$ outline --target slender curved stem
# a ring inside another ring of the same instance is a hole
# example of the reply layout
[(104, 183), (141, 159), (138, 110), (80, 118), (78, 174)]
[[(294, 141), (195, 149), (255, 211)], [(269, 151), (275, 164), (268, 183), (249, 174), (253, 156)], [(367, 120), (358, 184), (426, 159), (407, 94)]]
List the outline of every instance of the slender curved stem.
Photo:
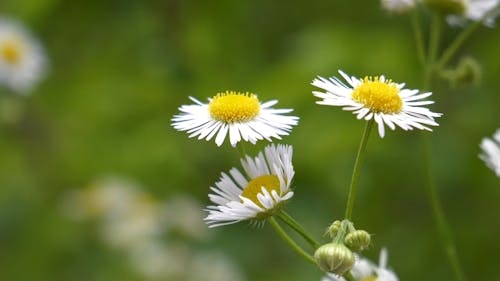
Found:
[(436, 186), (434, 182), (432, 174), (431, 161), (430, 141), (427, 134), (422, 134), (423, 153), (425, 169), (425, 174), (427, 182), (427, 189), (430, 202), (432, 209), (437, 230), (441, 240), (445, 252), (454, 272), (456, 279), (460, 281), (465, 281), (466, 279), (459, 260), (455, 244), (448, 224), (446, 220)]
[(441, 33), (442, 15), (439, 13), (434, 13), (433, 16), (431, 26), (429, 42), (428, 51), (428, 65), (433, 65), (436, 60), (438, 51), (439, 49), (440, 37)]
[(461, 32), (449, 46), (443, 53), (443, 54), (436, 64), (437, 69), (442, 69), (449, 61), (452, 57), (458, 50), (460, 47), (465, 41), (477, 28), (480, 24), (481, 23), (480, 21), (476, 21), (468, 26), (468, 27)]
[(421, 26), (419, 12), (419, 10), (415, 8), (412, 17), (412, 27), (414, 31), (418, 59), (421, 65), (421, 66), (425, 66), (426, 62), (426, 57), (424, 47), (424, 43)]
[(365, 152), (371, 129), (373, 127), (374, 117), (366, 123), (366, 124), (358, 150), (354, 166), (350, 184), (348, 197), (345, 214), (345, 218), (348, 220), (351, 220), (355, 198), (357, 190), (357, 184), (359, 176), (361, 166), (363, 158)]
[(438, 70), (444, 68), (449, 61), (458, 50), (468, 37), (482, 24), (484, 20), (493, 15), (499, 12), (499, 4), (497, 7), (490, 10), (489, 12), (485, 13), (481, 19), (473, 22), (459, 34), (443, 53), (439, 60), (437, 61), (436, 66)]
[(286, 243), (294, 249), (297, 253), (308, 261), (316, 265), (316, 262), (313, 257), (303, 250), (281, 227), (274, 217), (271, 217), (268, 219), (270, 223), (276, 231)]
[(317, 242), (294, 218), (284, 211), (283, 210), (279, 213), (278, 214), (278, 218), (280, 219), (294, 230), (306, 240), (310, 245), (316, 249), (321, 245)]

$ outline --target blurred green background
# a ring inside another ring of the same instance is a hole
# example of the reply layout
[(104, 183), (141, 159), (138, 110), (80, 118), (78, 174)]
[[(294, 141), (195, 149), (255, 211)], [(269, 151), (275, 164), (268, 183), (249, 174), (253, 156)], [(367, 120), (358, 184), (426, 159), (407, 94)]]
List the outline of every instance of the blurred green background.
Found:
[[(207, 192), (222, 172), (238, 165), (238, 152), (225, 143), (220, 149), (212, 142), (194, 140), (170, 127), (170, 119), (191, 96), (204, 101), (219, 91), (238, 90), (256, 92), (261, 100), (279, 99), (278, 108), (294, 108), (301, 122), (283, 142), (294, 145), (295, 197), (285, 208), (319, 239), (329, 222), (343, 217), (348, 183), (363, 125), (350, 114), (337, 108), (316, 106), (310, 83), (315, 76), (333, 76), (339, 68), (354, 76), (385, 74), (396, 81), (403, 81), (411, 88), (420, 88), (422, 81), (408, 16), (391, 16), (381, 10), (377, 1), (196, 1), (192, 0), (121, 1), (1, 0), (0, 14), (21, 20), (43, 42), (50, 60), (50, 72), (29, 97), (19, 99), (23, 108), (18, 121), (1, 123), (0, 135), (0, 280), (145, 280), (130, 268), (123, 254), (108, 247), (98, 239), (94, 224), (71, 221), (62, 211), (61, 200), (69, 189), (84, 188), (101, 176), (120, 175), (137, 180), (158, 202), (179, 194), (188, 194), (204, 205), (208, 204)], [(480, 141), (500, 127), (500, 65), (498, 55), (500, 48), (500, 29), (480, 27), (461, 50), (462, 54), (474, 56), (483, 68), (482, 84), (458, 88), (442, 83), (435, 90), (433, 111), (446, 113), (432, 135), (434, 170), (443, 202), (469, 280), (499, 280), (500, 182), (478, 157)], [(389, 249), (389, 263), (402, 280), (454, 280), (451, 270), (439, 245), (424, 187), (419, 132), (389, 131), (384, 139), (372, 134), (362, 172), (354, 216), (355, 225), (374, 234), (374, 245), (365, 255), (377, 261), (379, 249), (384, 246)], [(211, 238), (192, 247), (216, 249), (231, 258), (248, 281), (319, 280), (322, 273), (305, 262), (283, 243), (268, 225), (255, 229), (244, 223), (211, 230)], [(461, 29), (445, 28), (443, 44), (450, 41)], [(254, 155), (266, 143), (260, 143), (248, 150)]]

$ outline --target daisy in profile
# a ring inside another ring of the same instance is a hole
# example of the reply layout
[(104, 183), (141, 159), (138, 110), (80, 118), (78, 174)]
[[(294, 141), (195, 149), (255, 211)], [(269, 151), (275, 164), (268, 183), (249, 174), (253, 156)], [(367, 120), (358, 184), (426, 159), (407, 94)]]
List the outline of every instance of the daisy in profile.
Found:
[(464, 5), (463, 6), (460, 13), (448, 15), (446, 19), (450, 25), (461, 26), (465, 24), (469, 20), (474, 21), (478, 21), (482, 20), (486, 26), (493, 27), (495, 21), (495, 17), (499, 14), (498, 12), (490, 15), (485, 18), (486, 14), (493, 10), (499, 4), (499, 0), (465, 0), (460, 3)]
[(479, 156), (486, 164), (489, 167), (493, 170), (498, 177), (500, 177), (500, 129), (497, 130), (491, 139), (489, 138), (484, 138), (480, 145), (482, 152)]
[(235, 168), (230, 169), (229, 174), (222, 173), (219, 181), (215, 183), (215, 187), (211, 187), (212, 194), (209, 194), (209, 199), (215, 204), (207, 207), (208, 214), (205, 220), (209, 227), (215, 227), (223, 225), (231, 224), (246, 220), (260, 221), (271, 216), (281, 209), (285, 202), (293, 196), (290, 185), (294, 175), (294, 171), (292, 163), (292, 147), (288, 145), (268, 145), (265, 149), (264, 153), (260, 152), (257, 157), (253, 158), (249, 156), (241, 160), (245, 175)]
[(433, 93), (421, 93), (417, 90), (404, 89), (404, 83), (396, 83), (382, 76), (372, 77), (366, 77), (362, 79), (351, 77), (339, 70), (340, 75), (346, 80), (346, 84), (336, 77), (326, 78), (319, 77), (312, 82), (313, 85), (324, 90), (326, 92), (313, 91), (314, 95), (322, 100), (317, 102), (317, 104), (324, 105), (337, 106), (341, 107), (345, 110), (352, 111), (357, 117), (357, 119), (374, 120), (378, 125), (378, 131), (380, 136), (384, 138), (385, 132), (384, 126), (386, 125), (393, 130), (398, 126), (404, 130), (411, 130), (414, 128), (432, 131), (428, 126), (438, 126), (434, 119), (441, 116), (443, 114), (431, 112), (428, 108), (422, 106), (434, 103), (431, 101), (423, 100)]
[[(351, 273), (356, 280), (385, 281), (397, 281), (399, 280), (395, 273), (391, 270), (387, 268), (387, 264), (388, 256), (387, 250), (383, 248), (380, 253), (378, 266), (367, 259), (360, 257), (358, 257), (354, 266)], [(340, 277), (330, 273), (329, 273), (320, 281), (346, 281), (345, 277)]]
[(47, 63), (46, 56), (42, 47), (38, 41), (32, 37), (30, 33), (22, 26), (16, 22), (0, 18), (0, 83), (5, 85), (12, 90), (21, 94), (27, 93), (42, 77), (46, 69)]
[(297, 125), (299, 118), (294, 116), (287, 116), (282, 114), (291, 112), (293, 109), (275, 109), (271, 107), (277, 103), (277, 100), (273, 100), (263, 103), (260, 102), (256, 95), (249, 93), (243, 93), (232, 91), (228, 91), (220, 93), (209, 99), (207, 104), (201, 102), (192, 97), (189, 98), (197, 104), (189, 105), (184, 105), (179, 108), (181, 114), (175, 115), (172, 121), (172, 126), (179, 131), (186, 131), (190, 134), (189, 137), (197, 137), (208, 141), (214, 137), (217, 145), (221, 146), (228, 134), (229, 140), (233, 148), (241, 140), (248, 141), (254, 144), (259, 140), (265, 139), (271, 141), (271, 138), (281, 139), (281, 136), (286, 135), (291, 131), (293, 125)]

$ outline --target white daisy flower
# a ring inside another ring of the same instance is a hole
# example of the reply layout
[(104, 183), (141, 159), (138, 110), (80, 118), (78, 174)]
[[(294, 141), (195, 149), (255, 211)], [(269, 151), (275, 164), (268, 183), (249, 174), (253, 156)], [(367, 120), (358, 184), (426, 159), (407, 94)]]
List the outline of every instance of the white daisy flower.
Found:
[(414, 128), (432, 131), (428, 126), (439, 126), (434, 120), (435, 117), (439, 117), (443, 114), (431, 112), (428, 108), (421, 106), (432, 104), (433, 101), (422, 100), (432, 95), (432, 92), (421, 93), (417, 90), (404, 89), (404, 83), (395, 83), (383, 76), (375, 77), (367, 77), (360, 79), (354, 77), (350, 77), (343, 72), (338, 70), (342, 77), (347, 81), (348, 85), (344, 84), (340, 79), (333, 77), (328, 79), (320, 77), (312, 81), (312, 85), (327, 91), (325, 92), (313, 91), (314, 96), (323, 99), (316, 104), (335, 106), (340, 106), (345, 110), (352, 111), (357, 115), (357, 119), (371, 120), (373, 118), (378, 125), (379, 136), (384, 137), (385, 131), (384, 124), (393, 130), (398, 126), (404, 130), (411, 130)]
[(413, 9), (415, 5), (415, 0), (381, 0), (381, 2), (382, 8), (391, 13), (398, 14), (403, 14)]
[(446, 19), (450, 25), (459, 26), (463, 26), (467, 20), (478, 21), (483, 20), (483, 23), (487, 26), (492, 27), (495, 21), (495, 17), (499, 14), (498, 12), (487, 17), (488, 18), (483, 19), (485, 15), (494, 9), (499, 4), (499, 0), (464, 0), (462, 4), (463, 4), (463, 12), (459, 15), (448, 15)]
[(289, 200), (294, 194), (290, 189), (290, 185), (294, 175), (294, 171), (292, 163), (292, 155), (293, 151), (292, 146), (286, 145), (269, 145), (265, 148), (264, 155), (261, 151), (253, 160), (250, 156), (240, 160), (245, 172), (246, 178), (237, 168), (232, 168), (228, 174), (222, 173), (219, 181), (211, 189), (213, 193), (208, 195), (210, 199), (215, 205), (207, 207), (208, 214), (205, 220), (209, 227), (213, 227), (230, 224), (245, 220), (262, 220), (272, 215), (276, 212), (281, 209), (285, 201)]
[[(387, 264), (388, 256), (387, 250), (383, 248), (380, 253), (378, 266), (369, 260), (361, 257), (362, 258), (357, 257), (356, 263), (351, 271), (351, 273), (356, 280), (384, 281), (397, 281), (399, 280), (395, 273), (391, 270), (387, 268)], [(345, 277), (338, 276), (334, 274), (329, 273), (323, 277), (321, 281), (346, 281)]]
[(256, 95), (249, 93), (243, 93), (232, 91), (227, 91), (223, 93), (219, 93), (209, 100), (209, 104), (205, 104), (191, 97), (189, 98), (197, 104), (193, 105), (184, 105), (179, 108), (181, 114), (175, 115), (172, 121), (172, 126), (179, 131), (186, 131), (190, 133), (189, 137), (197, 137), (208, 141), (216, 135), (215, 142), (220, 147), (229, 133), (229, 140), (233, 148), (240, 140), (248, 141), (255, 145), (257, 140), (265, 139), (271, 141), (271, 138), (281, 139), (281, 136), (288, 135), (293, 125), (297, 125), (299, 118), (294, 116), (285, 116), (280, 114), (292, 112), (292, 109), (275, 109), (271, 107), (277, 103), (277, 100), (273, 100), (263, 103), (260, 102)]
[(23, 94), (30, 90), (36, 82), (40, 80), (44, 74), (47, 64), (47, 59), (44, 50), (38, 41), (34, 39), (28, 31), (18, 23), (0, 18), (0, 84), (4, 84), (15, 92)]
[(498, 177), (500, 177), (500, 129), (497, 130), (491, 139), (489, 138), (484, 138), (480, 145), (482, 152), (479, 156), (486, 164), (489, 167), (493, 170)]

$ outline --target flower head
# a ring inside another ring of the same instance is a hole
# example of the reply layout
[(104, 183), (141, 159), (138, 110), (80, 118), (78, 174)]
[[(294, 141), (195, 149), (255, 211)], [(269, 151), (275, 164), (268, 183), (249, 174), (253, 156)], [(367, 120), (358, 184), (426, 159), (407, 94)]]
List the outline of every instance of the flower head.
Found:
[(210, 187), (213, 193), (208, 195), (210, 199), (215, 205), (207, 207), (208, 214), (204, 221), (211, 227), (230, 224), (245, 220), (261, 220), (273, 215), (276, 212), (281, 209), (285, 201), (289, 200), (293, 195), (290, 185), (294, 175), (294, 171), (292, 163), (292, 147), (288, 145), (268, 145), (265, 149), (264, 153), (260, 152), (257, 157), (253, 158), (249, 156), (240, 160), (245, 171), (246, 177), (236, 168), (232, 168), (228, 174), (222, 173), (219, 181), (215, 183), (215, 187)]
[[(378, 266), (373, 263), (369, 260), (361, 257), (357, 257), (355, 264), (351, 271), (353, 277), (357, 280), (384, 281), (397, 281), (399, 280), (395, 273), (391, 270), (387, 268), (387, 262), (388, 256), (387, 251), (384, 247), (380, 253)], [(345, 278), (332, 274), (327, 274), (321, 281), (345, 281)]]
[(489, 167), (493, 170), (498, 177), (500, 177), (500, 129), (497, 130), (491, 139), (489, 138), (484, 138), (480, 145), (482, 152), (479, 156), (486, 164)]
[(441, 116), (443, 114), (431, 112), (428, 108), (421, 106), (431, 104), (434, 102), (423, 100), (433, 94), (431, 93), (421, 93), (417, 90), (404, 89), (404, 83), (396, 83), (382, 76), (376, 77), (367, 77), (360, 79), (354, 77), (350, 77), (343, 72), (339, 71), (342, 77), (347, 81), (348, 85), (344, 84), (340, 79), (333, 77), (328, 79), (320, 77), (312, 81), (312, 85), (327, 91), (325, 92), (313, 91), (314, 96), (323, 99), (316, 104), (335, 106), (339, 106), (356, 114), (358, 119), (370, 120), (373, 118), (378, 125), (379, 136), (384, 137), (385, 133), (384, 124), (393, 130), (398, 126), (404, 130), (411, 130), (414, 128), (432, 131), (428, 126), (438, 126), (434, 119)]
[(281, 139), (281, 136), (287, 135), (294, 125), (298, 124), (298, 117), (292, 116), (284, 116), (283, 113), (289, 113), (293, 109), (275, 109), (271, 107), (278, 102), (275, 100), (261, 103), (255, 94), (247, 93), (243, 93), (231, 91), (227, 91), (223, 93), (219, 93), (209, 100), (209, 104), (205, 104), (191, 97), (189, 98), (197, 104), (193, 105), (184, 105), (179, 108), (181, 114), (175, 115), (172, 121), (172, 126), (179, 131), (186, 131), (190, 133), (189, 137), (197, 137), (201, 139), (211, 140), (216, 134), (215, 141), (218, 146), (222, 145), (227, 134), (229, 133), (229, 140), (233, 148), (240, 140), (248, 141), (255, 145), (257, 140), (265, 139), (271, 141), (271, 138)]
[(31, 35), (25, 28), (18, 23), (0, 18), (0, 83), (5, 85), (14, 91), (20, 93), (26, 93), (43, 75), (46, 69), (47, 63), (46, 56), (41, 45)]
[(467, 20), (476, 21), (480, 21), (482, 20), (485, 25), (491, 27), (494, 25), (495, 18), (500, 13), (493, 14), (486, 16), (486, 14), (493, 10), (499, 4), (499, 0), (462, 0), (464, 9), (459, 13), (451, 14), (447, 16), (447, 22), (451, 25), (463, 25)]

